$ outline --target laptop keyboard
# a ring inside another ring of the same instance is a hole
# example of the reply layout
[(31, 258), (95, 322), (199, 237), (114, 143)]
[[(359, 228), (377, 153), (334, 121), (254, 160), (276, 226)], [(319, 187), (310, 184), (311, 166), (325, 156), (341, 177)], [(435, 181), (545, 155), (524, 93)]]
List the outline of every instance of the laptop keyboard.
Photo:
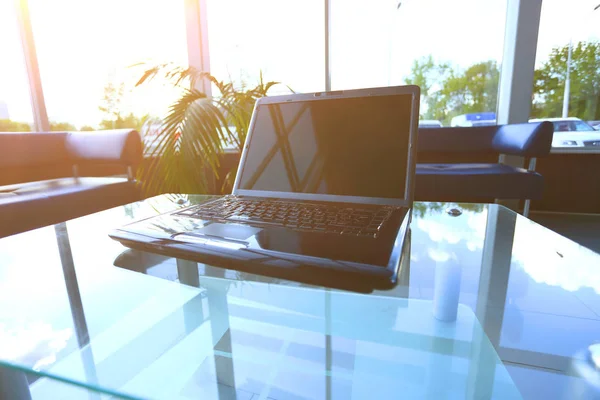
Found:
[(318, 204), (276, 200), (258, 200), (242, 199), (232, 196), (227, 196), (218, 200), (186, 209), (175, 214), (193, 218), (225, 222), (237, 222), (241, 223), (280, 226), (296, 230), (322, 232), (363, 237), (377, 237), (382, 227), (390, 217), (395, 208), (391, 206), (381, 206), (374, 208), (364, 208), (348, 205)]

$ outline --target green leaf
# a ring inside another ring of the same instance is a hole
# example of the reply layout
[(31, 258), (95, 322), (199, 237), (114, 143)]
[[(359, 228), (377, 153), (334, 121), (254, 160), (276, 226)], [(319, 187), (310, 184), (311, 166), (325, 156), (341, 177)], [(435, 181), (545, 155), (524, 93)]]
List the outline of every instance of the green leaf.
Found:
[[(249, 89), (245, 84), (238, 88), (230, 81), (221, 81), (210, 74), (190, 67), (181, 67), (168, 63), (157, 65), (144, 71), (137, 84), (141, 84), (160, 77), (178, 87), (187, 86), (177, 100), (169, 106), (168, 113), (162, 120), (162, 127), (151, 145), (154, 149), (150, 160), (145, 161), (139, 171), (138, 177), (142, 183), (142, 189), (146, 196), (167, 192), (182, 193), (213, 193), (222, 191), (231, 186), (235, 175), (227, 174), (220, 186), (215, 185), (219, 179), (221, 162), (225, 142), (231, 142), (241, 150), (248, 130), (253, 109), (257, 99), (266, 96), (267, 92), (279, 82), (264, 82), (261, 70), (258, 86)], [(217, 96), (210, 98), (204, 93), (194, 88), (199, 80), (206, 80), (215, 86), (219, 92)]]

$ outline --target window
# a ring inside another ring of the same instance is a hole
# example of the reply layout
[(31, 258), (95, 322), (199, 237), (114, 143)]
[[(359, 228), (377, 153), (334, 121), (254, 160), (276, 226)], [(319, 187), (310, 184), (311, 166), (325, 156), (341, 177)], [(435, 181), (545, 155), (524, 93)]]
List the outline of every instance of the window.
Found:
[(139, 128), (144, 116), (164, 116), (168, 106), (176, 97), (179, 92), (168, 85), (156, 82), (133, 88), (143, 71), (143, 67), (131, 67), (135, 63), (145, 62), (149, 65), (166, 62), (172, 62), (179, 65), (187, 65), (187, 50), (183, 0), (158, 0), (154, 1), (132, 0), (125, 1), (113, 0), (98, 1), (58, 0), (49, 2), (44, 0), (28, 0), (46, 104), (51, 126), (62, 130), (77, 129)]
[[(454, 1), (436, 0), (394, 0), (366, 2), (359, 0), (332, 0), (332, 6), (332, 90), (407, 84), (418, 84), (422, 89), (421, 111), (421, 127), (450, 126), (454, 117), (458, 117), (454, 125), (462, 123), (469, 127), (486, 116), (485, 123), (495, 123), (495, 114), (490, 120), (489, 113), (495, 113), (504, 38), (507, 0), (458, 0)], [(483, 113), (478, 117), (469, 115)]]
[(264, 81), (276, 81), (285, 84), (274, 88), (270, 93), (289, 92), (284, 85), (297, 92), (323, 91), (325, 87), (324, 50), (324, 0), (305, 0), (301, 1), (279, 0), (207, 0), (208, 30), (211, 74), (221, 81), (232, 81), (238, 86), (244, 84), (253, 88), (258, 82), (262, 70)]
[(32, 131), (33, 118), (30, 100), (30, 93), (27, 78), (27, 74), (13, 4), (16, 2), (2, 1), (0, 5), (0, 51), (2, 62), (0, 62), (0, 132), (23, 131)]
[[(583, 0), (574, 2), (565, 0), (543, 0), (536, 58), (533, 101), (531, 114), (532, 118), (578, 118), (585, 121), (600, 120), (600, 9), (598, 0)], [(590, 131), (591, 129), (587, 123), (565, 120), (553, 123), (557, 131)], [(568, 67), (569, 53), (571, 53), (570, 69)]]
[(594, 130), (590, 125), (583, 121), (573, 120), (566, 120), (564, 121), (557, 121), (553, 122), (555, 132), (565, 132), (570, 131), (589, 132)]

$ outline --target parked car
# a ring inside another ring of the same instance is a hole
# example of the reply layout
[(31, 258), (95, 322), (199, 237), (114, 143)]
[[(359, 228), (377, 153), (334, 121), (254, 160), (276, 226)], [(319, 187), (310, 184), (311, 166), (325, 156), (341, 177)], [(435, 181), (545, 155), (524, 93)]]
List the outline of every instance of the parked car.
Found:
[(535, 122), (548, 121), (553, 123), (554, 127), (554, 134), (552, 144), (553, 147), (596, 147), (600, 149), (600, 132), (596, 131), (593, 127), (586, 122), (578, 118), (572, 117), (566, 118), (557, 118), (535, 119), (530, 120), (530, 122)]
[(419, 120), (418, 126), (420, 127), (418, 128), (439, 128), (443, 127), (443, 124), (438, 120)]
[(485, 126), (496, 125), (496, 114), (493, 112), (482, 112), (478, 113), (472, 113), (459, 115), (451, 119), (451, 127), (462, 127)]

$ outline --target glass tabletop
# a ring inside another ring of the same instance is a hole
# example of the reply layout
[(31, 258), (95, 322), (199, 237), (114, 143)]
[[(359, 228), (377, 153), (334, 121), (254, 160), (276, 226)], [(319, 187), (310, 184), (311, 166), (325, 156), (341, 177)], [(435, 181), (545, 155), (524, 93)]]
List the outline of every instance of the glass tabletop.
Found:
[[(499, 205), (416, 203), (413, 216), (410, 260), (403, 266), (401, 282), (393, 290), (358, 294), (239, 272), (129, 249), (110, 239), (106, 233), (119, 225), (203, 200), (207, 197), (165, 195), (0, 240), (0, 366), (0, 396), (17, 393), (25, 398), (84, 398), (109, 396), (131, 398), (237, 398), (241, 399), (366, 398), (571, 398), (595, 392), (582, 370), (588, 364), (586, 349), (600, 338), (600, 256)], [(455, 322), (443, 322), (434, 317), (433, 305), (436, 298), (436, 274), (451, 267), (459, 273), (455, 278), (460, 304)], [(452, 216), (448, 209), (460, 209), (460, 215)]]

